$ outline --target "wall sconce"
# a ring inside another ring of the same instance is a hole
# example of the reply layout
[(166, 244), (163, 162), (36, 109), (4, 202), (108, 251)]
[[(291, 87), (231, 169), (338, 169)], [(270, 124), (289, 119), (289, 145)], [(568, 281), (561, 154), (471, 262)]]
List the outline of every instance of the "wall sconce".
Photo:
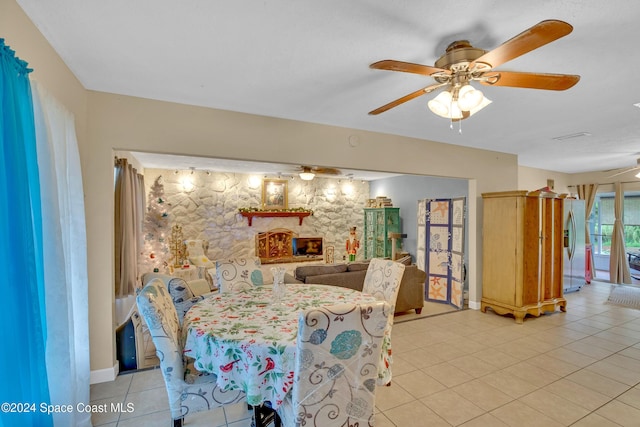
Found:
[(342, 192), (345, 196), (349, 197), (349, 196), (353, 195), (354, 191), (354, 187), (351, 181), (348, 182), (343, 184), (342, 188)]
[(336, 197), (336, 190), (334, 186), (332, 185), (323, 190), (328, 201), (334, 201)]
[(189, 193), (193, 191), (195, 187), (191, 176), (190, 175), (186, 176), (185, 176), (181, 179), (181, 183), (183, 191)]
[(256, 189), (260, 187), (262, 183), (262, 181), (261, 177), (255, 175), (251, 175), (248, 179), (248, 184), (249, 188), (254, 189)]

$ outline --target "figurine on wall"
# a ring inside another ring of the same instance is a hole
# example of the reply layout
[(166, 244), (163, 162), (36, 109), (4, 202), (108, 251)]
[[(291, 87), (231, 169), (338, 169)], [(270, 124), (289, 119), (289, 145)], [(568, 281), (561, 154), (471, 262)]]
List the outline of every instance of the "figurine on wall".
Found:
[(346, 250), (350, 261), (355, 261), (356, 259), (357, 250), (359, 249), (359, 241), (356, 236), (356, 227), (352, 227), (350, 230), (350, 234), (348, 239), (346, 242)]

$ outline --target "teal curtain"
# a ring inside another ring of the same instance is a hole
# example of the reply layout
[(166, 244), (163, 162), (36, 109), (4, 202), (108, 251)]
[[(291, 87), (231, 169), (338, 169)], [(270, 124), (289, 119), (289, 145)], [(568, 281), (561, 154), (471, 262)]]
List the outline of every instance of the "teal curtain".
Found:
[(41, 405), (50, 403), (45, 360), (46, 323), (44, 300), (44, 287), (42, 237), (42, 220), (39, 177), (36, 153), (34, 118), (30, 83), (28, 75), (31, 71), (0, 38), (0, 237), (0, 257), (3, 267), (3, 276), (0, 303), (0, 324), (3, 330), (2, 347), (0, 354), (0, 402), (14, 404), (17, 412), (0, 411), (0, 426), (52, 426), (52, 417), (41, 410)]

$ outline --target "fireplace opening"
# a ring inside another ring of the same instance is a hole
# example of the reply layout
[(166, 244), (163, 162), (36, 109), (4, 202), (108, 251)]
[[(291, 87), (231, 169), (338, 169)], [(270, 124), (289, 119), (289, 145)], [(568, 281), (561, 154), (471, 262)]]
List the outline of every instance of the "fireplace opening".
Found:
[(300, 237), (292, 231), (287, 229), (274, 229), (266, 232), (261, 232), (256, 235), (256, 254), (264, 264), (269, 263), (299, 262), (310, 261), (320, 261), (324, 260), (324, 244), (323, 237)]

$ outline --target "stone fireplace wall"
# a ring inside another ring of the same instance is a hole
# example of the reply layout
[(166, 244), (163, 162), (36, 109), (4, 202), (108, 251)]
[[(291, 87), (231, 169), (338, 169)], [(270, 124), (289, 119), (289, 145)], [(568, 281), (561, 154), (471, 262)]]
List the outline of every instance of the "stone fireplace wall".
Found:
[[(162, 233), (167, 244), (156, 262), (169, 261), (168, 240), (173, 224), (182, 225), (184, 239), (203, 239), (209, 241), (208, 255), (211, 260), (255, 255), (255, 234), (278, 228), (287, 228), (302, 237), (325, 237), (325, 247), (335, 246), (335, 262), (341, 261), (345, 253), (345, 243), (349, 235), (349, 228), (356, 225), (358, 238), (363, 239), (363, 210), (369, 197), (369, 182), (317, 177), (310, 181), (303, 181), (297, 177), (288, 179), (288, 208), (302, 208), (314, 210), (314, 214), (303, 219), (301, 226), (297, 218), (254, 218), (250, 228), (247, 219), (239, 215), (238, 208), (260, 207), (262, 200), (262, 177), (243, 174), (198, 171), (145, 169), (145, 194), (150, 195), (152, 185), (157, 182), (163, 195), (162, 209), (166, 213), (165, 230), (158, 230), (154, 233), (147, 233), (145, 239), (157, 239)], [(363, 259), (363, 251), (361, 247), (357, 259)], [(160, 193), (156, 186), (154, 194)]]

